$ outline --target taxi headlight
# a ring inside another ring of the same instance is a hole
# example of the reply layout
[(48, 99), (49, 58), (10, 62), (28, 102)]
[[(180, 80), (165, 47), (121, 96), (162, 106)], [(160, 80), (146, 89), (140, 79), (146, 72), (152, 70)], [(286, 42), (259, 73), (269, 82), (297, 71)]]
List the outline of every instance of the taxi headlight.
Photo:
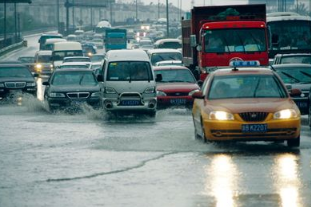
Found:
[(210, 111), (209, 118), (209, 119), (214, 120), (224, 121), (225, 120), (234, 120), (234, 118), (233, 114), (223, 111), (212, 111), (211, 113)]
[(165, 92), (161, 91), (157, 91), (157, 96), (167, 96), (167, 94)]
[(196, 92), (201, 91), (197, 89), (195, 90), (194, 90), (188, 93), (190, 94), (187, 95), (191, 96)]
[(107, 94), (116, 94), (117, 93), (114, 88), (110, 87), (105, 87), (104, 93), (105, 92)]
[(61, 93), (50, 93), (49, 96), (53, 98), (61, 98), (65, 97), (65, 94)]
[(91, 94), (91, 97), (100, 97), (100, 92), (95, 92)]
[(155, 87), (149, 87), (145, 89), (144, 93), (150, 94), (151, 93), (155, 93)]
[(279, 111), (275, 113), (274, 114), (274, 119), (288, 119), (297, 117), (298, 115), (296, 111), (292, 109), (287, 109)]

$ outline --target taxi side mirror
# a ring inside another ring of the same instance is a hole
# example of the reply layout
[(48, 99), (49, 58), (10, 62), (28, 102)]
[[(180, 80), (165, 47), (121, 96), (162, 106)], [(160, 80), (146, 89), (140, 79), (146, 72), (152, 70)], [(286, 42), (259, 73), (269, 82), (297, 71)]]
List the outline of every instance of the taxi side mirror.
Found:
[(204, 99), (204, 95), (203, 95), (202, 91), (197, 91), (199, 92), (196, 92), (192, 94), (192, 98), (197, 99)]
[(300, 96), (302, 93), (300, 89), (297, 89), (295, 88), (290, 91), (290, 96), (296, 97), (294, 96)]

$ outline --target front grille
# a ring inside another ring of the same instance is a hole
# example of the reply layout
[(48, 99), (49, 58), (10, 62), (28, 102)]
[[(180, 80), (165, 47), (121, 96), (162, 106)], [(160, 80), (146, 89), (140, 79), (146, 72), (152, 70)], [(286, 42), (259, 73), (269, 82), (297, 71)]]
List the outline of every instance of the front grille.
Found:
[(6, 89), (7, 88), (24, 88), (26, 86), (26, 82), (5, 82)]
[(70, 93), (67, 93), (67, 96), (71, 99), (77, 99), (81, 98), (81, 99), (85, 98), (84, 99), (89, 97), (90, 93), (88, 92), (74, 92)]
[(266, 118), (268, 114), (268, 112), (247, 112), (243, 113), (239, 113), (240, 116), (244, 121), (249, 122), (257, 122), (264, 121)]
[(188, 96), (189, 93), (183, 92), (176, 92), (172, 93), (167, 93), (167, 96)]

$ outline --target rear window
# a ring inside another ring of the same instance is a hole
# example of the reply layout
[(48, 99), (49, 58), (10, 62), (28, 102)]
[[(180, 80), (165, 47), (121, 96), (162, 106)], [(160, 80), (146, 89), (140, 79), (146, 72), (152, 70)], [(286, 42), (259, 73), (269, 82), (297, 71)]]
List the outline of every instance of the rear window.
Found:
[(294, 56), (290, 57), (282, 57), (281, 60), (281, 64), (287, 64), (296, 63), (311, 64), (311, 56)]
[(122, 61), (118, 62), (110, 62), (108, 67), (107, 74), (107, 80), (112, 81), (142, 81), (153, 80), (153, 77), (151, 69), (149, 62), (139, 61)]
[(178, 60), (182, 61), (182, 54), (178, 52), (166, 52), (162, 53), (156, 53), (152, 54), (150, 59), (151, 59), (152, 66), (153, 64), (154, 66), (157, 62), (169, 60)]

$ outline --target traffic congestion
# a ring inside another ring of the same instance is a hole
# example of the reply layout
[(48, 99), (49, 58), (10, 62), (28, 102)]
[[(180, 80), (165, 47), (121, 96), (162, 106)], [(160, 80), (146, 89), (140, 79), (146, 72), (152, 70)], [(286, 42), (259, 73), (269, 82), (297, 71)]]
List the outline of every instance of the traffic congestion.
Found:
[[(187, 16), (175, 25), (177, 29), (168, 36), (168, 20), (161, 18), (154, 22), (115, 26), (106, 19), (101, 19), (91, 31), (79, 26), (69, 34), (52, 31), (25, 36), (27, 47), (10, 52), (0, 57), (0, 152), (3, 156), (0, 160), (0, 206), (186, 206), (281, 206), (301, 207), (310, 206), (311, 132), (311, 17), (288, 12), (267, 13), (265, 4), (203, 6), (193, 7)], [(286, 32), (294, 31), (291, 37)]]

